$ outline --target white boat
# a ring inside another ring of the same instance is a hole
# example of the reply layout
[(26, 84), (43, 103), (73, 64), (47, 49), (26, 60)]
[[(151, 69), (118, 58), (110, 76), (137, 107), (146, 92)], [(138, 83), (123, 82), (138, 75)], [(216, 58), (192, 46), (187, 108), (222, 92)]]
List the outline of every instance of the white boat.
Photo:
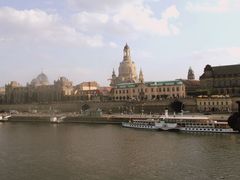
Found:
[(0, 122), (4, 122), (8, 121), (11, 116), (12, 115), (0, 115)]
[(156, 126), (156, 120), (152, 119), (141, 120), (135, 119), (137, 120), (131, 120), (128, 122), (122, 122), (122, 126), (125, 127), (131, 128), (146, 129), (156, 130), (160, 128)]
[[(185, 132), (202, 132), (221, 133), (235, 133), (239, 132), (234, 130), (229, 126), (227, 121), (214, 121), (205, 116), (184, 116), (183, 114), (178, 116), (174, 115), (175, 116), (168, 116), (168, 112), (165, 112), (165, 115), (160, 118), (163, 122), (162, 124), (166, 123), (167, 127), (166, 129), (169, 130), (169, 128), (172, 128), (173, 130), (177, 130)], [(165, 129), (163, 128), (162, 128), (163, 130)]]
[(224, 121), (225, 122), (211, 121), (210, 122), (200, 123), (187, 123), (181, 127), (180, 128), (179, 130), (181, 131), (190, 132), (202, 132), (219, 133), (238, 133), (238, 131), (233, 130), (228, 124), (228, 122)]
[(51, 117), (50, 118), (50, 122), (53, 123), (59, 123), (63, 122), (66, 117), (67, 116), (63, 116), (57, 117), (58, 116), (53, 116)]

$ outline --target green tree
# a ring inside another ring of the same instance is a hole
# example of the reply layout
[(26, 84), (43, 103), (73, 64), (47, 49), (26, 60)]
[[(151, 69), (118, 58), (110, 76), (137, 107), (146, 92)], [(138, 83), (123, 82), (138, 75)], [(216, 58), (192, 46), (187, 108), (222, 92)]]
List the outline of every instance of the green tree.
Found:
[(171, 107), (173, 111), (178, 113), (182, 111), (181, 110), (185, 109), (184, 108), (184, 104), (180, 101), (178, 100), (174, 100), (171, 104)]

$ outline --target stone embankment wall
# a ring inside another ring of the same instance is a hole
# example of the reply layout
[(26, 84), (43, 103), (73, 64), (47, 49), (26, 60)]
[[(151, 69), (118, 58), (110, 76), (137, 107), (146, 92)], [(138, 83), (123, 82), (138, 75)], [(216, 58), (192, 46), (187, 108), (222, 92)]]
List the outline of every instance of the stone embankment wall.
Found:
[[(105, 102), (87, 101), (83, 102), (78, 101), (74, 102), (61, 102), (45, 104), (12, 104), (0, 105), (0, 111), (4, 110), (7, 111), (12, 110), (16, 110), (22, 112), (42, 112), (46, 113), (55, 112), (80, 112), (83, 106), (86, 105), (92, 110), (96, 110), (98, 108), (102, 109), (105, 113), (111, 112), (114, 113), (122, 113), (131, 111), (134, 113), (142, 113), (140, 112), (149, 113), (163, 113), (166, 108), (168, 108), (171, 112), (171, 106), (170, 108), (171, 102), (174, 100), (170, 99), (165, 99), (167, 100), (157, 101), (135, 102), (115, 102), (111, 101)], [(196, 103), (195, 99), (180, 99), (184, 104), (184, 110), (192, 112), (196, 112)]]

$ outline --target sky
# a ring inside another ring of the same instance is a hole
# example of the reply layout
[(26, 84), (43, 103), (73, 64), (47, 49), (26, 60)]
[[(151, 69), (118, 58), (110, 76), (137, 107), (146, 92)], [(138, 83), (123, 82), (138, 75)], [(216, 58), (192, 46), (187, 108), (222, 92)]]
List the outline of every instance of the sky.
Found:
[(103, 86), (109, 85), (113, 67), (118, 75), (119, 64), (123, 58), (123, 48), (126, 43), (130, 46), (132, 59), (135, 63), (138, 71), (142, 68), (145, 81), (159, 81), (179, 79), (186, 79), (189, 66), (194, 70), (196, 79), (203, 73), (204, 67), (208, 64), (213, 66), (239, 64), (240, 60), (240, 0), (117, 0), (7, 0), (0, 0), (0, 86), (3, 86), (13, 80), (25, 85), (42, 72), (48, 76), (50, 83), (62, 76), (68, 78), (75, 85), (85, 81), (96, 81)]

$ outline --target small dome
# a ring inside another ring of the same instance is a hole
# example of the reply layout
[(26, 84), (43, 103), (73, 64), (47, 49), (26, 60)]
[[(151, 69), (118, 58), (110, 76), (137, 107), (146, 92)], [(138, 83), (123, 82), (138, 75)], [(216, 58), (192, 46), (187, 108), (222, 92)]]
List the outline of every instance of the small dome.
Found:
[(31, 82), (31, 84), (35, 86), (48, 85), (49, 84), (48, 77), (43, 73), (40, 74), (36, 77), (38, 78), (33, 79)]
[(47, 83), (48, 83), (48, 77), (43, 73), (42, 73), (38, 75), (36, 79), (40, 81), (40, 82)]

